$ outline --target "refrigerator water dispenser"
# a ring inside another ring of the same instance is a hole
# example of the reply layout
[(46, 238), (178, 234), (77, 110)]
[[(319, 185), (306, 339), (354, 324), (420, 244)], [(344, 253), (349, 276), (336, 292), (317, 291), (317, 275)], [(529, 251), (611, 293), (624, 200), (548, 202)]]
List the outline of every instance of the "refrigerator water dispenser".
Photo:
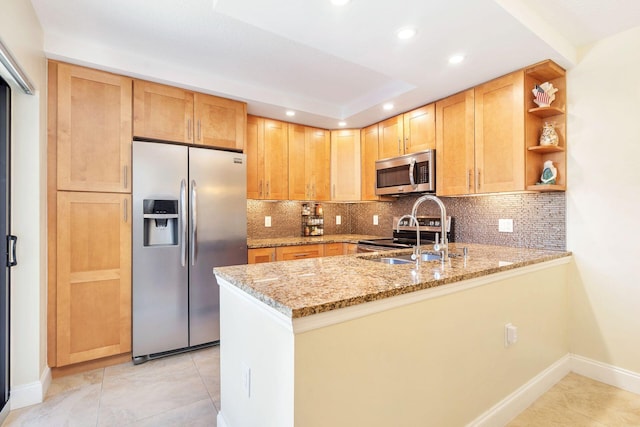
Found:
[(157, 246), (178, 245), (178, 200), (143, 199), (144, 242), (144, 246)]

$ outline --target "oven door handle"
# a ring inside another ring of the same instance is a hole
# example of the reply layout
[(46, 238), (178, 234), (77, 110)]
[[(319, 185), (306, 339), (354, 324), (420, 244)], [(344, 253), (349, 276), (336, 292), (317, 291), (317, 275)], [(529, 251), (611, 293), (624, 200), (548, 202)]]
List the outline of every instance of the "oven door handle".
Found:
[(414, 174), (416, 163), (417, 163), (415, 158), (411, 158), (410, 162), (409, 171), (409, 178), (411, 186), (415, 189), (416, 188), (415, 177), (414, 179)]

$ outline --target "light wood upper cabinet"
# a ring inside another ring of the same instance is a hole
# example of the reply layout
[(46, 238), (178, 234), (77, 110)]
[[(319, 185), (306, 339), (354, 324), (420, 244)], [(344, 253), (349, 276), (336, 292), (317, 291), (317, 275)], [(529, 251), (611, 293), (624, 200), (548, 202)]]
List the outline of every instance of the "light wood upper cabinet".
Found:
[(378, 123), (379, 145), (379, 159), (389, 158), (430, 149), (435, 149), (435, 104), (430, 104), (388, 119)]
[(361, 187), (361, 200), (374, 201), (379, 199), (375, 193), (376, 181), (376, 176), (375, 163), (378, 158), (378, 140), (379, 129), (378, 125), (373, 125), (361, 130), (361, 172), (362, 176)]
[(360, 143), (360, 130), (356, 129), (346, 130), (331, 131), (331, 172), (332, 200), (341, 201), (360, 201), (361, 191)]
[(195, 144), (224, 148), (243, 150), (246, 137), (246, 103), (199, 93), (195, 93), (194, 112), (195, 126)]
[(518, 71), (486, 83), (475, 88), (475, 180), (477, 193), (486, 193), (516, 191), (524, 190), (525, 153), (524, 134), (524, 71)]
[(379, 159), (394, 157), (404, 154), (403, 139), (404, 139), (403, 130), (403, 116), (399, 115), (388, 119), (378, 123), (378, 130), (379, 146), (378, 151)]
[(403, 114), (404, 148), (404, 153), (407, 154), (431, 149), (435, 149), (435, 104), (430, 104)]
[(436, 189), (439, 196), (518, 191), (524, 190), (525, 149), (524, 142), (524, 117), (523, 72), (519, 71), (491, 81), (436, 103), (437, 131), (436, 145), (437, 167)]
[(194, 93), (178, 88), (140, 80), (134, 80), (133, 132), (134, 136), (153, 139), (186, 143), (194, 143), (193, 123)]
[(60, 191), (57, 195), (57, 284), (56, 317), (57, 350), (56, 367), (125, 353), (131, 350), (131, 196), (126, 194), (69, 192)]
[(57, 176), (57, 189), (62, 190), (85, 191), (131, 192), (131, 119), (132, 79), (99, 71), (62, 63), (49, 62), (51, 73), (57, 73), (57, 88), (56, 114)]
[(254, 199), (287, 200), (289, 195), (288, 185), (288, 166), (289, 162), (288, 153), (288, 123), (252, 116), (247, 116), (247, 141), (245, 149), (247, 158), (247, 198)]
[(437, 194), (441, 196), (471, 194), (475, 193), (475, 168), (474, 161), (475, 157), (474, 140), (474, 90), (470, 89), (466, 91), (449, 97), (436, 103), (436, 175), (436, 184)]
[(170, 86), (139, 80), (134, 81), (134, 128), (133, 132), (136, 137), (233, 149), (243, 150), (246, 137), (246, 103), (194, 92)]
[(329, 131), (293, 124), (289, 124), (288, 142), (289, 146), (289, 200), (313, 200), (320, 201), (329, 200), (330, 196), (330, 135)]

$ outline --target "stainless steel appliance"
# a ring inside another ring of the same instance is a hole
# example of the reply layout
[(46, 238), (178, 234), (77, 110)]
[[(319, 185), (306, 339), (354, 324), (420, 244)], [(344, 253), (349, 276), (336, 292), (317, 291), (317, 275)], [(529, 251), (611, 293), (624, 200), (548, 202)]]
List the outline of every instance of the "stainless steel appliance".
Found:
[[(393, 217), (393, 237), (380, 239), (362, 240), (358, 242), (358, 252), (369, 252), (412, 248), (416, 243), (416, 226), (411, 224), (409, 219), (402, 219), (398, 228), (399, 217)], [(417, 218), (419, 225), (421, 245), (426, 244), (435, 243), (435, 238), (436, 234), (441, 232), (440, 216), (418, 216)], [(454, 219), (449, 216), (447, 218), (447, 237), (449, 242), (454, 242)]]
[(376, 160), (376, 195), (399, 195), (413, 193), (435, 192), (435, 150), (428, 150), (410, 154), (392, 158)]
[(133, 359), (136, 364), (149, 359), (219, 342), (219, 290), (212, 268), (219, 266), (247, 263), (246, 229), (246, 163), (244, 154), (208, 149), (157, 143), (133, 141)]

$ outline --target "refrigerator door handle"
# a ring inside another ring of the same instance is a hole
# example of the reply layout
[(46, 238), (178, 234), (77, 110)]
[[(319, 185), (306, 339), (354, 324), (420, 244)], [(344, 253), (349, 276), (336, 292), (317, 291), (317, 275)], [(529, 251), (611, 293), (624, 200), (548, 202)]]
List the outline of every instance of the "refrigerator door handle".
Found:
[(187, 209), (186, 200), (186, 182), (184, 179), (181, 181), (180, 192), (180, 223), (181, 231), (180, 229), (181, 237), (181, 263), (182, 267), (185, 267), (187, 262), (186, 258), (187, 258), (186, 248), (187, 244), (187, 218), (186, 213)]
[(8, 249), (7, 251), (8, 255), (7, 266), (9, 267), (16, 266), (17, 264), (17, 257), (16, 253), (17, 241), (17, 236), (13, 235), (8, 235), (7, 238)]
[(191, 261), (191, 265), (194, 266), (196, 262), (197, 252), (197, 244), (196, 246), (197, 238), (197, 197), (196, 184), (195, 180), (191, 180), (191, 233), (190, 244), (191, 248), (190, 253)]

